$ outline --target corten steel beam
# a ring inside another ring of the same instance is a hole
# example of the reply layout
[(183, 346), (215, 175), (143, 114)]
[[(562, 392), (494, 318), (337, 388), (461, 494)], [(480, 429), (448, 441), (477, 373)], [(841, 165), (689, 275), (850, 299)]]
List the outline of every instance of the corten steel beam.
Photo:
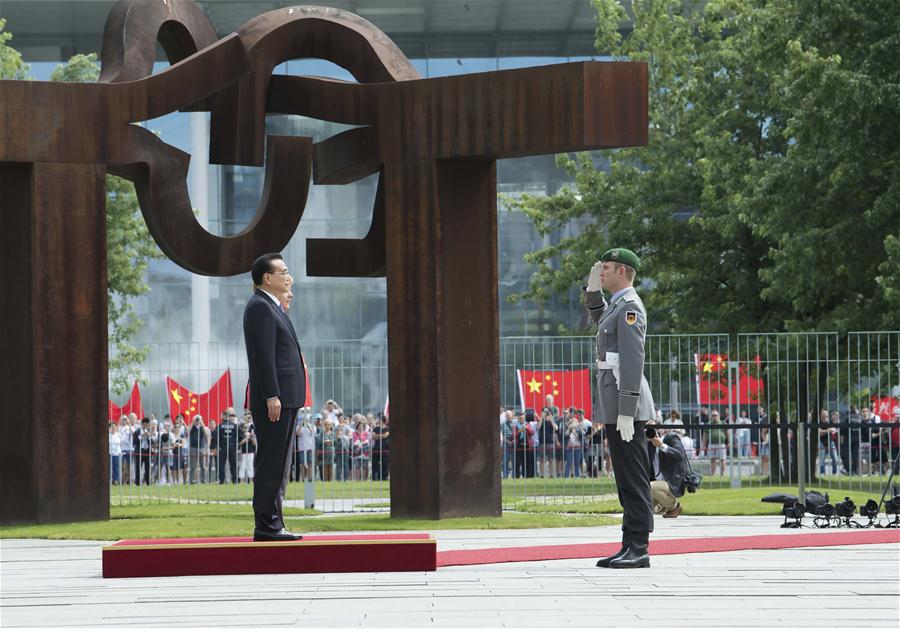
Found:
[(17, 164), (0, 162), (0, 281), (10, 289), (0, 312), (0, 379), (4, 388), (0, 408), (0, 477), (2, 481), (0, 520), (3, 524), (107, 519), (109, 514), (108, 459), (98, 454), (106, 437), (107, 390), (107, 340), (100, 332), (107, 320), (105, 216), (96, 210), (104, 206), (105, 186), (103, 166), (53, 163)]
[[(237, 33), (216, 41), (202, 13), (190, 1), (136, 2), (121, 0), (112, 11), (105, 30), (101, 82), (94, 86), (0, 83), (0, 161), (101, 164), (135, 182), (147, 225), (165, 254), (192, 272), (224, 276), (247, 271), (254, 255), (286, 246), (302, 215), (310, 173), (321, 184), (345, 184), (376, 172), (380, 174), (371, 227), (364, 239), (308, 240), (308, 274), (327, 276), (387, 276), (390, 386), (395, 445), (392, 458), (392, 515), (424, 517), (498, 514), (501, 506), (495, 416), (499, 405), (496, 188), (496, 158), (646, 144), (647, 138), (647, 70), (643, 63), (580, 63), (422, 80), (401, 51), (377, 28), (350, 12), (319, 7), (292, 7), (269, 12), (249, 21)], [(219, 238), (200, 228), (192, 214), (184, 180), (189, 157), (129, 123), (178, 109), (211, 111), (210, 160), (217, 163), (267, 166), (266, 189), (254, 222), (234, 238)], [(361, 126), (312, 146), (308, 138), (265, 138), (265, 116), (272, 113), (297, 114)], [(301, 57), (324, 58), (348, 69), (359, 83), (270, 75), (279, 63)], [(159, 75), (148, 76), (157, 39), (175, 65)], [(0, 219), (15, 225), (19, 219), (4, 214)]]

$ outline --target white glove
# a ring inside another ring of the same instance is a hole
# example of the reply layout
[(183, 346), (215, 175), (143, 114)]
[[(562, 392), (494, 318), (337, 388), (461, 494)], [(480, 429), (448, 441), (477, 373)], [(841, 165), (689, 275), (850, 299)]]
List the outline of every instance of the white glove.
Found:
[(622, 441), (627, 442), (632, 441), (634, 434), (634, 418), (629, 416), (622, 415), (618, 415), (616, 429), (619, 431)]
[(597, 261), (592, 267), (589, 273), (587, 286), (587, 290), (593, 292), (601, 289), (600, 275), (602, 264), (602, 262)]

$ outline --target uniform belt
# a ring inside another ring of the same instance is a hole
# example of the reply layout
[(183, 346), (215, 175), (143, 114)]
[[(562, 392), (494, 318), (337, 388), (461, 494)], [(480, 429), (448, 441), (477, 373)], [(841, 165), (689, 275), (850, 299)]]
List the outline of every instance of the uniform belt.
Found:
[(596, 359), (597, 370), (615, 369), (619, 367), (619, 354), (616, 352), (606, 352), (606, 356), (607, 360)]

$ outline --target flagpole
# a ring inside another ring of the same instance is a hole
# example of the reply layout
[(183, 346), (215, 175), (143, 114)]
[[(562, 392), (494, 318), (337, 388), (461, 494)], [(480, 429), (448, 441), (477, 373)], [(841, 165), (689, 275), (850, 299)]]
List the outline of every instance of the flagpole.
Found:
[(699, 358), (699, 354), (695, 353), (694, 356), (695, 366), (697, 370), (697, 373), (695, 377), (695, 381), (697, 394), (698, 407), (698, 414), (699, 412), (699, 408), (702, 408), (701, 400), (700, 387), (700, 372), (701, 370)]
[(516, 372), (518, 389), (520, 394), (520, 398), (523, 410), (526, 406), (526, 402), (524, 398), (524, 390), (522, 380), (521, 370), (517, 368)]

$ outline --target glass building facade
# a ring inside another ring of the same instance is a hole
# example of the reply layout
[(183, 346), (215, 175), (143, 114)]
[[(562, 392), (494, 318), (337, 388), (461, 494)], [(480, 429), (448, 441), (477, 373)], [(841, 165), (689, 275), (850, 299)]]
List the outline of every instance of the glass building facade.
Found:
[[(592, 55), (594, 19), (589, 0), (559, 0), (555, 2), (528, 0), (378, 0), (322, 3), (357, 12), (387, 33), (411, 60), (423, 78), (533, 66), (597, 58)], [(312, 186), (299, 228), (283, 253), (295, 279), (295, 302), (290, 314), (302, 339), (383, 339), (386, 335), (386, 283), (384, 278), (319, 278), (306, 276), (306, 238), (361, 238), (369, 229), (377, 175), (347, 186)], [(575, 286), (568, 301), (555, 299), (541, 308), (526, 300), (511, 305), (505, 298), (526, 289), (533, 270), (523, 259), (526, 254), (579, 230), (577, 221), (550, 237), (539, 236), (526, 216), (503, 205), (503, 195), (551, 194), (569, 182), (566, 174), (555, 166), (554, 155), (498, 161), (499, 284), (501, 335), (555, 335), (560, 325), (574, 327), (584, 324)], [(249, 274), (228, 278), (197, 277), (165, 259), (152, 262), (147, 276), (150, 292), (134, 301), (135, 311), (145, 321), (137, 340), (143, 343), (212, 343), (242, 340), (241, 313), (251, 290)], [(209, 115), (204, 113), (176, 113), (145, 123), (165, 141), (192, 154), (188, 188), (199, 220), (213, 233), (227, 235), (240, 231), (253, 217), (263, 187), (264, 168), (209, 165), (208, 161)], [(111, 2), (27, 2), (2, 0), (0, 14), (15, 37), (11, 43), (25, 55), (34, 78), (46, 80), (55, 66), (73, 53), (99, 52), (99, 36)], [(237, 29), (246, 19), (290, 3), (277, 2), (213, 0), (201, 3), (221, 35)], [(270, 116), (267, 120), (268, 134), (311, 136), (318, 142), (349, 127), (298, 116)], [(345, 70), (324, 60), (290, 60), (275, 69), (275, 73), (319, 76), (353, 80)], [(71, 18), (38, 16), (38, 5), (69, 12)]]

